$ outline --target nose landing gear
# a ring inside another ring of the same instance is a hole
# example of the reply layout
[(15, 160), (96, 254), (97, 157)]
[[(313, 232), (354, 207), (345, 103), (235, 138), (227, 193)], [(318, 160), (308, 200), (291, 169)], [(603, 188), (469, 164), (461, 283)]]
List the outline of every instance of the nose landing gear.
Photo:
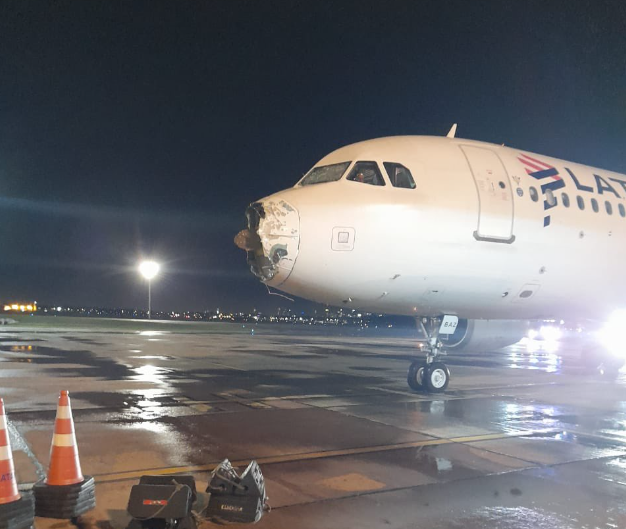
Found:
[(408, 384), (410, 388), (416, 391), (424, 390), (424, 371), (428, 366), (426, 361), (420, 360), (415, 360), (410, 366), (408, 371), (407, 380)]
[(439, 339), (439, 334), (453, 334), (459, 319), (455, 316), (445, 316), (441, 318), (418, 318), (418, 324), (427, 338), (424, 348), (426, 352), (426, 359), (415, 360), (409, 367), (407, 381), (410, 388), (416, 391), (427, 391), (435, 393), (440, 393), (445, 391), (449, 384), (450, 378), (450, 372), (446, 364), (438, 359), (446, 354)]

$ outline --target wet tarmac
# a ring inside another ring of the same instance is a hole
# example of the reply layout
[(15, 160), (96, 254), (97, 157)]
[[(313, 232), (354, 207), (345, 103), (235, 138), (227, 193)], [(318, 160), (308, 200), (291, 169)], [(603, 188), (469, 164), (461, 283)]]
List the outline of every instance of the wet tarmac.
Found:
[[(261, 528), (437, 528), (626, 528), (626, 372), (607, 378), (586, 367), (577, 343), (524, 342), (503, 351), (472, 355), (454, 354), (447, 358), (453, 376), (449, 391), (442, 395), (416, 394), (406, 387), (406, 369), (415, 350), (415, 338), (408, 333), (339, 335), (324, 329), (219, 324), (196, 326), (150, 324), (139, 331), (126, 324), (107, 328), (24, 328), (11, 326), (0, 330), (0, 386), (7, 410), (18, 479), (24, 489), (43, 476), (47, 463), (59, 389), (70, 390), (83, 471), (96, 478), (98, 507), (91, 517), (102, 528), (124, 528), (130, 519), (125, 511), (131, 486), (145, 473), (192, 472), (203, 491), (211, 469), (225, 457), (241, 466), (256, 458), (266, 478), (272, 511), (255, 526)], [(38, 519), (38, 527), (59, 527)]]

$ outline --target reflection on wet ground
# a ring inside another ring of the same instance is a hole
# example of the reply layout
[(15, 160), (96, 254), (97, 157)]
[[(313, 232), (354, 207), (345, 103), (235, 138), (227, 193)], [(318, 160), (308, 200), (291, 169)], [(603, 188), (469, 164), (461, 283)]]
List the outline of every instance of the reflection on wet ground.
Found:
[(0, 386), (9, 412), (17, 470), (22, 484), (37, 480), (46, 466), (58, 389), (70, 389), (83, 469), (97, 477), (99, 506), (95, 515), (115, 528), (126, 526), (124, 510), (130, 487), (141, 472), (172, 472), (181, 468), (205, 482), (211, 467), (226, 456), (240, 465), (255, 457), (266, 475), (273, 511), (257, 527), (288, 528), (407, 527), (462, 528), (626, 527), (626, 376), (608, 378), (589, 370), (576, 343), (550, 343), (528, 340), (501, 352), (448, 356), (453, 376), (450, 390), (441, 396), (410, 392), (405, 384), (406, 368), (416, 349), (414, 337), (361, 335), (343, 338), (309, 330), (304, 334), (278, 327), (257, 327), (254, 334), (222, 325), (213, 333), (178, 334), (175, 329), (134, 332), (71, 332), (61, 329), (39, 332), (4, 330), (0, 333)]

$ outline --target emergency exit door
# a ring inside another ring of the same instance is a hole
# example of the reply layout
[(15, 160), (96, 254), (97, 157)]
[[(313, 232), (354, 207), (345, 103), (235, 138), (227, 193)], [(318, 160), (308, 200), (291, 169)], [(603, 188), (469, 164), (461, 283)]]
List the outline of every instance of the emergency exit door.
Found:
[(508, 174), (500, 158), (493, 150), (487, 148), (464, 145), (460, 147), (465, 155), (478, 192), (479, 204), (478, 221), (474, 236), (477, 240), (490, 242), (511, 243), (516, 239), (513, 233), (513, 199), (512, 188)]

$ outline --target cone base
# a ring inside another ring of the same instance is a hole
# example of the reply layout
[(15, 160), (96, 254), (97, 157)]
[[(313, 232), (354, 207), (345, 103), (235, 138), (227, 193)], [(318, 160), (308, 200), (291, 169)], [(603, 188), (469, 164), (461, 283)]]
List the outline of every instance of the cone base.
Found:
[(76, 484), (59, 486), (55, 485), (49, 485), (42, 481), (37, 482), (33, 487), (36, 503), (36, 516), (41, 517), (60, 519), (69, 519), (77, 517), (96, 507), (95, 492), (95, 483), (93, 477), (86, 475), (84, 481)]
[(35, 514), (35, 505), (33, 496), (29, 493), (23, 492), (21, 498), (13, 502), (0, 505), (0, 529), (27, 529), (33, 526)]

